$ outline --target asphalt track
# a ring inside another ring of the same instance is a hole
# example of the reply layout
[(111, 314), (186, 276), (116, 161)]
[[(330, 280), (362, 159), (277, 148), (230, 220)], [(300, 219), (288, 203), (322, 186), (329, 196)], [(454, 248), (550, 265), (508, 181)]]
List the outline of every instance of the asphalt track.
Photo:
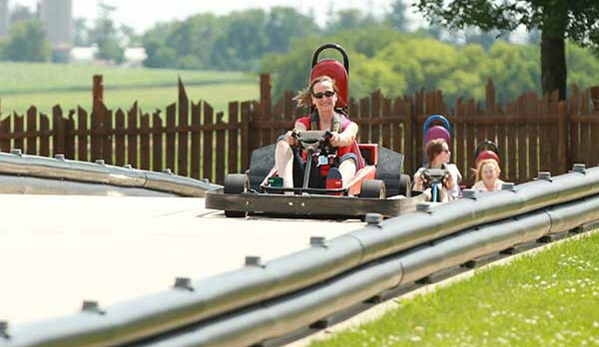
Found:
[(204, 198), (120, 197), (30, 195), (0, 195), (0, 319), (13, 324), (33, 321), (78, 312), (84, 300), (95, 300), (103, 307), (169, 289), (174, 283), (176, 277), (187, 277), (195, 280), (243, 267), (246, 255), (259, 256), (265, 261), (309, 247), (310, 236), (333, 237), (362, 227), (364, 223), (357, 220), (344, 221), (250, 218), (242, 219), (227, 219), (222, 212), (204, 209)]

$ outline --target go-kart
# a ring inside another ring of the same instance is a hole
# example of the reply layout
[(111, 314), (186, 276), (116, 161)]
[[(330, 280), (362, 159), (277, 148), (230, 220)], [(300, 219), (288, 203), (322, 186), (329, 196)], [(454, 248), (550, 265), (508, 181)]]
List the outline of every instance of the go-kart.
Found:
[[(308, 130), (294, 134), (306, 154), (302, 185), (291, 188), (284, 188), (281, 179), (274, 168), (275, 144), (256, 149), (252, 152), (248, 171), (244, 174), (231, 174), (226, 177), (223, 189), (206, 192), (206, 208), (224, 210), (227, 217), (243, 217), (248, 214), (269, 214), (290, 216), (339, 218), (352, 217), (362, 218), (368, 213), (378, 213), (386, 217), (394, 216), (414, 210), (417, 203), (424, 200), (423, 196), (411, 198), (411, 177), (402, 173), (404, 156), (375, 144), (358, 144), (358, 161), (362, 162), (353, 179), (343, 187), (340, 175), (335, 175), (335, 168), (330, 175), (319, 173), (320, 177), (327, 177), (325, 184), (315, 185), (311, 180), (322, 167), (336, 162), (336, 152), (327, 141), (330, 134), (325, 131)], [(324, 44), (313, 53), (310, 81), (319, 76), (326, 75), (334, 79), (339, 90), (339, 97), (335, 106), (338, 112), (347, 115), (347, 98), (349, 65), (347, 53), (341, 46), (334, 44)], [(329, 48), (334, 49), (340, 52), (344, 60), (344, 64), (332, 59), (325, 59), (317, 62), (318, 56), (323, 50)]]
[[(409, 175), (399, 173), (403, 159), (402, 155), (384, 148), (387, 165), (378, 167), (379, 163), (378, 146), (370, 144), (360, 145), (364, 153), (369, 154), (367, 165), (357, 171), (353, 179), (346, 186), (342, 185), (341, 177), (329, 173), (324, 187), (310, 186), (311, 178), (320, 175), (321, 166), (330, 164), (336, 157), (335, 149), (330, 146), (327, 139), (329, 135), (324, 131), (306, 131), (297, 133), (298, 142), (307, 153), (303, 179), (300, 187), (284, 188), (274, 166), (274, 145), (264, 147), (253, 152), (250, 168), (247, 174), (231, 174), (226, 177), (224, 187), (220, 190), (209, 191), (206, 195), (206, 208), (224, 210), (227, 217), (244, 217), (250, 214), (311, 217), (342, 218), (352, 217), (363, 218), (368, 213), (378, 213), (386, 217), (396, 216), (414, 210), (417, 203), (424, 200), (424, 196), (411, 198), (411, 184)], [(395, 172), (384, 171), (389, 167), (397, 167)], [(265, 174), (265, 167), (272, 168)]]

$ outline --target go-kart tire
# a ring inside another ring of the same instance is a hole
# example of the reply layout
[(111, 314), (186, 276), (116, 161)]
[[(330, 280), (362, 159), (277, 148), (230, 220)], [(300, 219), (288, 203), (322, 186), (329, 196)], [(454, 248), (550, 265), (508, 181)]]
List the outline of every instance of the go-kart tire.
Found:
[[(230, 174), (225, 178), (224, 187), (224, 194), (239, 194), (244, 193), (249, 191), (250, 183), (249, 177), (244, 174)], [(247, 211), (235, 211), (225, 210), (226, 217), (235, 218), (242, 218), (247, 216)]]
[(405, 196), (406, 198), (410, 198), (412, 194), (411, 195), (412, 187), (411, 178), (409, 175), (405, 174), (401, 174), (399, 188), (399, 194)]
[(386, 199), (386, 187), (384, 181), (375, 179), (370, 180), (365, 180), (362, 185), (360, 194), (359, 196), (363, 198), (369, 198)]

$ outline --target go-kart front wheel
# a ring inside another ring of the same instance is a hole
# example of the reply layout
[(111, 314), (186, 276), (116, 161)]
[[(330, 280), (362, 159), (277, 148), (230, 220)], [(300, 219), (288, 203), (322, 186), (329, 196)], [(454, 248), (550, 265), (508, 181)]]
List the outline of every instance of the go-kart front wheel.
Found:
[(360, 195), (360, 197), (365, 198), (369, 198), (386, 199), (386, 187), (384, 181), (376, 179), (370, 180), (365, 180), (362, 185)]
[[(244, 174), (230, 174), (225, 178), (224, 187), (224, 194), (239, 194), (244, 193), (249, 191), (250, 183), (249, 177)], [(241, 218), (247, 216), (247, 211), (235, 211), (225, 210), (226, 217)]]

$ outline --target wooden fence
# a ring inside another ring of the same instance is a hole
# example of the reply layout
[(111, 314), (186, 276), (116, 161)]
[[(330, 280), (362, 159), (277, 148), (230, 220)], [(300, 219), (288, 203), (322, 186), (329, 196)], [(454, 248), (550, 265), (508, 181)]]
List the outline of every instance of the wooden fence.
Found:
[[(126, 112), (120, 109), (113, 111), (104, 106), (102, 76), (94, 76), (93, 107), (91, 114), (80, 107), (65, 113), (59, 106), (54, 107), (51, 116), (40, 114), (33, 105), (24, 115), (12, 114), (0, 119), (0, 150), (6, 152), (18, 147), (28, 154), (47, 156), (60, 153), (71, 159), (90, 161), (102, 159), (107, 163), (117, 165), (131, 164), (135, 167), (158, 171), (169, 168), (179, 175), (206, 179), (222, 184), (227, 173), (242, 172), (248, 168), (251, 150), (274, 142), (277, 136), (293, 126), (294, 119), (306, 111), (293, 107), (292, 93), (287, 92), (278, 100), (271, 100), (270, 75), (261, 75), (259, 101), (229, 102), (227, 113), (214, 111), (207, 101), (190, 102), (180, 81), (178, 102), (166, 106), (164, 116), (161, 110), (142, 114), (136, 103)], [(413, 173), (422, 163), (422, 128), (427, 116), (434, 114), (445, 114), (452, 126), (452, 142), (453, 159), (464, 176), (466, 185), (472, 184), (470, 168), (474, 167), (474, 152), (477, 144), (486, 139), (492, 140), (499, 146), (503, 178), (508, 181), (523, 182), (535, 177), (539, 171), (551, 171), (554, 175), (566, 172), (575, 161), (596, 166), (599, 162), (599, 152), (592, 147), (599, 139), (599, 86), (583, 91), (572, 85), (569, 100), (558, 102), (557, 93), (539, 98), (535, 93), (524, 93), (518, 100), (503, 107), (496, 104), (493, 82), (488, 81), (484, 106), (474, 100), (458, 100), (452, 110), (444, 103), (441, 91), (419, 92), (414, 95), (391, 99), (376, 91), (368, 98), (349, 100), (349, 114), (360, 126), (359, 141), (376, 143), (407, 155), (404, 172)]]

